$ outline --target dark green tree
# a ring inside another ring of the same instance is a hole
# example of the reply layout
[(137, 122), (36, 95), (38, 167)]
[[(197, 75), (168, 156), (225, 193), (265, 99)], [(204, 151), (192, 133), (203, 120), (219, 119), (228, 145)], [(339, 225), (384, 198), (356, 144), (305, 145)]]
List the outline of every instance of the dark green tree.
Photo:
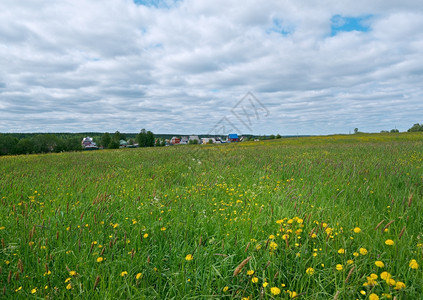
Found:
[(16, 147), (18, 143), (18, 139), (6, 134), (0, 134), (0, 155), (16, 154)]
[(147, 133), (145, 129), (141, 129), (140, 133), (138, 134), (136, 138), (139, 145), (139, 147), (146, 147), (147, 145)]
[(100, 145), (104, 148), (108, 148), (111, 142), (111, 137), (109, 133), (107, 132), (106, 132), (101, 136)]
[(423, 124), (421, 125), (418, 123), (414, 124), (409, 130), (408, 128), (408, 132), (416, 132), (423, 131)]
[(147, 147), (154, 147), (155, 143), (155, 138), (153, 132), (149, 131), (147, 131), (146, 136), (146, 141)]

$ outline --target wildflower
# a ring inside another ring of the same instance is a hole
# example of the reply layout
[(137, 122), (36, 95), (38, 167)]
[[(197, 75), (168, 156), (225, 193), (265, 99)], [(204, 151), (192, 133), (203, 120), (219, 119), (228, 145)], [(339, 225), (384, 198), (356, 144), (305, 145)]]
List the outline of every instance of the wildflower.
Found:
[(72, 279), (70, 277), (66, 279), (65, 282), (66, 283), (70, 281)]
[(72, 287), (71, 283), (69, 283), (66, 287), (67, 290), (70, 290)]
[(391, 275), (387, 272), (385, 271), (380, 274), (381, 279), (385, 280), (385, 281), (391, 278)]
[(230, 287), (226, 286), (223, 288), (223, 292), (227, 292), (229, 288)]
[(313, 268), (309, 267), (308, 269), (307, 267), (306, 274), (311, 275), (312, 275), (316, 272), (315, 271)]
[(395, 285), (395, 288), (393, 289), (398, 290), (405, 288), (406, 287), (405, 283), (401, 282), (402, 281), (397, 281)]
[(31, 248), (34, 244), (34, 243), (35, 242), (31, 241), (28, 243)]
[(275, 236), (273, 234), (269, 236), (269, 239), (275, 239)]
[(113, 227), (115, 230), (118, 226), (119, 228), (119, 223), (118, 225), (117, 223), (113, 225)]
[(379, 298), (377, 294), (373, 293), (369, 295), (369, 300), (379, 300)]
[(340, 254), (345, 254), (345, 249), (341, 248), (338, 250), (339, 255)]
[(363, 295), (366, 295), (366, 291), (362, 290), (359, 292)]
[(75, 271), (70, 271), (69, 274), (70, 276), (74, 276), (78, 273)]
[(166, 227), (162, 227), (161, 230), (162, 231), (166, 231)]
[(365, 248), (360, 248), (359, 251), (361, 255), (367, 255), (368, 253), (367, 249)]
[(18, 287), (20, 288), (15, 289), (15, 292), (17, 292), (21, 290), (22, 288), (22, 286)]
[(385, 242), (386, 245), (390, 246), (394, 245), (394, 241), (390, 239), (387, 239)]
[(271, 289), (271, 293), (274, 295), (278, 295), (282, 292), (281, 291), (278, 287), (272, 287)]
[(291, 298), (295, 298), (297, 295), (298, 294), (294, 291), (291, 291), (289, 290), (287, 291), (289, 295)]
[(391, 295), (386, 293), (382, 293), (382, 296), (387, 298), (388, 299), (392, 298), (392, 296)]
[(4, 230), (5, 228), (5, 226), (1, 226), (0, 229), (0, 230)]
[(394, 279), (390, 278), (391, 279), (386, 280), (386, 283), (391, 286), (396, 286), (396, 281)]
[(49, 269), (48, 271), (44, 273), (44, 276), (48, 275), (46, 276), (51, 275), (51, 271)]
[(340, 271), (343, 270), (343, 265), (341, 264), (337, 264), (336, 266), (336, 270)]
[(384, 267), (384, 263), (381, 261), (376, 261), (375, 264), (377, 267), (382, 268)]
[(248, 270), (247, 272), (247, 276), (248, 275), (250, 276), (254, 274), (254, 270)]
[(187, 254), (185, 258), (185, 260), (190, 261), (194, 258), (193, 257), (192, 254)]
[(272, 250), (276, 250), (278, 246), (278, 244), (274, 242), (272, 242), (269, 244), (269, 248)]
[(409, 263), (409, 267), (413, 269), (418, 269), (419, 265), (415, 259), (412, 259)]
[(136, 276), (137, 281), (138, 280), (142, 277), (142, 273), (137, 273)]
[(143, 238), (146, 238), (144, 239), (148, 238), (149, 234), (148, 236), (148, 233), (145, 233), (143, 236)]
[(124, 272), (121, 272), (120, 276), (123, 277), (129, 274), (128, 273), (127, 271), (122, 271)]
[(358, 252), (354, 252), (353, 255), (354, 256), (356, 257), (360, 255), (359, 254)]
[(351, 260), (347, 260), (347, 264), (349, 265), (354, 263), (354, 261), (350, 259)]
[(98, 257), (96, 261), (99, 263), (103, 262), (104, 258), (102, 257)]
[(266, 286), (267, 288), (268, 282), (264, 282), (263, 285), (264, 289)]
[(378, 275), (373, 273), (370, 275), (370, 279), (371, 278), (374, 280), (378, 279)]
[(298, 217), (297, 222), (298, 224), (302, 224), (303, 223), (303, 219), (299, 218)]
[(256, 277), (254, 277), (251, 279), (252, 283), (257, 283), (258, 282), (258, 278)]
[(360, 233), (361, 231), (362, 230), (358, 227), (356, 227), (353, 229), (354, 233)]

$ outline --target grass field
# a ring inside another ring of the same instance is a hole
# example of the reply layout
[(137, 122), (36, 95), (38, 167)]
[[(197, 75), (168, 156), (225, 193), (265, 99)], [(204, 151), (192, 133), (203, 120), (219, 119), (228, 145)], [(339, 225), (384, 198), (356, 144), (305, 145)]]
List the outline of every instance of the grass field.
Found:
[(67, 299), (367, 299), (423, 299), (423, 135), (403, 133), (300, 138), (224, 145), (190, 146), (100, 151), (92, 152), (0, 157), (0, 297), (12, 299), (34, 298)]

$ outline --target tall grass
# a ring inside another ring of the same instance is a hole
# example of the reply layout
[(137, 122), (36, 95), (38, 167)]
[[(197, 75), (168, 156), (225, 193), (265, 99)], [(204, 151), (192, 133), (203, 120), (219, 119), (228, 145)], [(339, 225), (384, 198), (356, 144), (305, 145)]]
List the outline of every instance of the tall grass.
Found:
[[(423, 201), (423, 137), (420, 133), (316, 137), (223, 145), (192, 146), (4, 157), (0, 157), (0, 248), (0, 295), (5, 298), (16, 299), (28, 297), (106, 299), (134, 298), (181, 299), (281, 298), (312, 299), (366, 299), (370, 297), (406, 299), (419, 299), (423, 293), (423, 274), (420, 267), (423, 262)], [(383, 262), (383, 267), (376, 266), (375, 261)]]

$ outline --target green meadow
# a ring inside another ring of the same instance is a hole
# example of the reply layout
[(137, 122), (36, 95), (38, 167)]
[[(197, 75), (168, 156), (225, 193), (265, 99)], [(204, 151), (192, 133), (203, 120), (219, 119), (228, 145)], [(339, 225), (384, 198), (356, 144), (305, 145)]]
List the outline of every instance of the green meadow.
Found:
[(396, 134), (368, 134), (284, 139), (216, 145), (181, 146), (0, 157), (0, 298), (13, 299), (313, 299), (423, 299), (423, 135), (419, 133)]

